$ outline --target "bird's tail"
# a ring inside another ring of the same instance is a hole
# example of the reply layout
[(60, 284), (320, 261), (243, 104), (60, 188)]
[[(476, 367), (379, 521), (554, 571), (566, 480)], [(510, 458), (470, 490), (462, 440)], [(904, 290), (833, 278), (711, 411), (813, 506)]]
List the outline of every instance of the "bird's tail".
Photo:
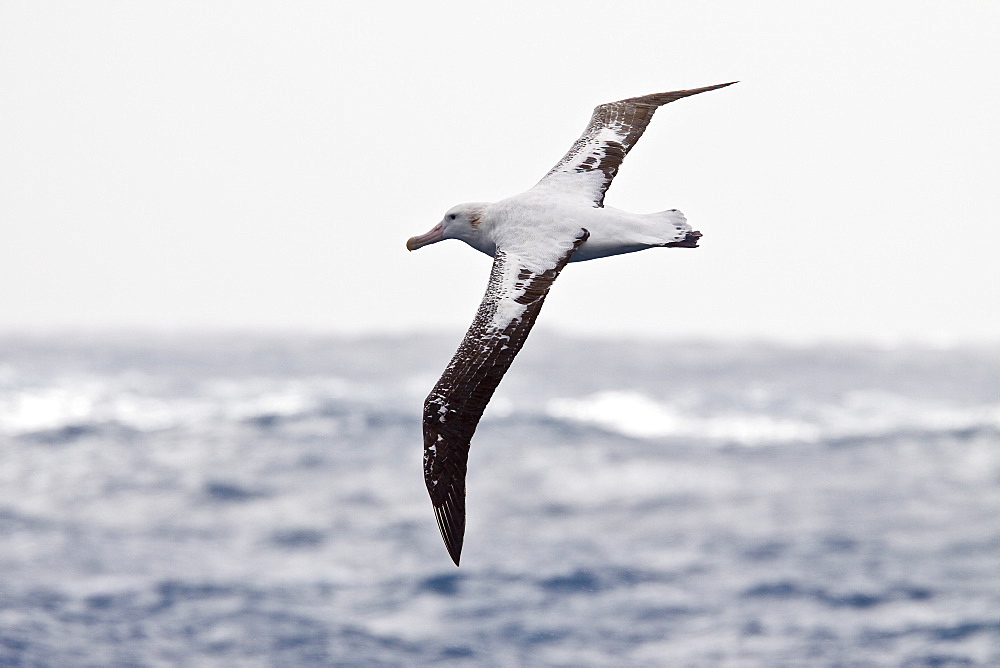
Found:
[(667, 237), (661, 246), (666, 247), (678, 247), (695, 248), (698, 244), (698, 239), (702, 236), (700, 232), (693, 231), (682, 212), (676, 209), (672, 209), (649, 215), (654, 217), (664, 226)]

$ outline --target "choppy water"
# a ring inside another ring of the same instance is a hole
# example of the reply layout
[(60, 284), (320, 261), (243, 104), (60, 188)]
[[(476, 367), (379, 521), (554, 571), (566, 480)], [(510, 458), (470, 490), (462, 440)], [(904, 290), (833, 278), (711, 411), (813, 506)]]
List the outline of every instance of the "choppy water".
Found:
[(154, 665), (637, 665), (1000, 665), (1000, 348), (931, 349), (590, 341), (538, 334), (529, 341), (479, 428), (470, 462), (468, 527), (462, 569), (452, 566), (438, 535), (421, 478), (420, 404), (457, 343), (456, 337), (372, 338), (107, 336), (0, 338), (0, 666)]

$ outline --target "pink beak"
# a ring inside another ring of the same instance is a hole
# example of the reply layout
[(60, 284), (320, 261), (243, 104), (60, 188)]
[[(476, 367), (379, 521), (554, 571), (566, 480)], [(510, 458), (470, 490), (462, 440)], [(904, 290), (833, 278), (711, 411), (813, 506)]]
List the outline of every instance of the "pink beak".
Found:
[(443, 223), (438, 223), (428, 232), (419, 236), (412, 237), (407, 241), (406, 246), (409, 251), (415, 250), (423, 246), (435, 243), (444, 239), (443, 233), (444, 229)]

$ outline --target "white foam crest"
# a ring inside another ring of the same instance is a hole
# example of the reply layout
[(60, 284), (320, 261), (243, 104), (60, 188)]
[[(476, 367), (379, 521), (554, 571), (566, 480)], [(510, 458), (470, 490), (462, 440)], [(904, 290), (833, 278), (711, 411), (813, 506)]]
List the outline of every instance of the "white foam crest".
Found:
[(982, 427), (1000, 427), (1000, 404), (959, 405), (942, 403), (934, 400), (903, 396), (880, 390), (860, 390), (845, 393), (839, 404), (821, 406), (817, 412), (817, 420), (822, 424), (827, 435), (835, 437), (850, 437), (904, 430), (913, 430), (937, 432)]
[(143, 431), (201, 424), (210, 421), (239, 421), (262, 415), (290, 416), (317, 410), (327, 401), (345, 396), (348, 389), (347, 381), (329, 377), (303, 380), (261, 379), (216, 379), (203, 382), (179, 392), (166, 390), (145, 378), (131, 375), (111, 378), (83, 377), (60, 377), (40, 386), (7, 387), (0, 394), (0, 433), (15, 434), (57, 430), (69, 426), (91, 424), (116, 424)]
[(803, 406), (794, 416), (774, 416), (755, 411), (714, 410), (685, 401), (683, 410), (670, 402), (660, 402), (636, 391), (606, 391), (579, 398), (558, 398), (547, 403), (546, 413), (554, 417), (593, 424), (628, 436), (642, 438), (665, 437), (688, 437), (753, 445), (768, 443), (815, 442), (822, 439), (878, 435), (900, 431), (925, 431), (936, 432), (981, 427), (1000, 427), (1000, 404), (961, 406), (905, 397), (882, 391), (859, 391), (846, 393), (837, 404), (815, 404)]
[(818, 435), (816, 427), (805, 422), (753, 414), (729, 413), (707, 416), (690, 415), (667, 403), (657, 402), (640, 393), (629, 391), (607, 391), (579, 399), (555, 399), (548, 403), (547, 412), (552, 416), (587, 422), (633, 437), (691, 436), (753, 444), (764, 442), (776, 442), (814, 440)]

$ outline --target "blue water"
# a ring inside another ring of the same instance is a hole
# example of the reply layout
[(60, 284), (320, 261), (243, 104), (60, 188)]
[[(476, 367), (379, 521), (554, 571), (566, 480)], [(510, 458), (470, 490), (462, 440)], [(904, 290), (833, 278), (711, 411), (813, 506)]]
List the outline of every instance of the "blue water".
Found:
[(0, 666), (189, 665), (210, 666), (443, 665), (909, 665), (1000, 666), (1000, 348), (800, 346), (569, 339), (537, 332), (505, 379), (473, 442), (468, 491), (469, 522), (461, 569), (453, 567), (438, 535), (421, 477), (420, 403), (450, 356), (458, 335), (369, 338), (126, 335), (0, 338)]

